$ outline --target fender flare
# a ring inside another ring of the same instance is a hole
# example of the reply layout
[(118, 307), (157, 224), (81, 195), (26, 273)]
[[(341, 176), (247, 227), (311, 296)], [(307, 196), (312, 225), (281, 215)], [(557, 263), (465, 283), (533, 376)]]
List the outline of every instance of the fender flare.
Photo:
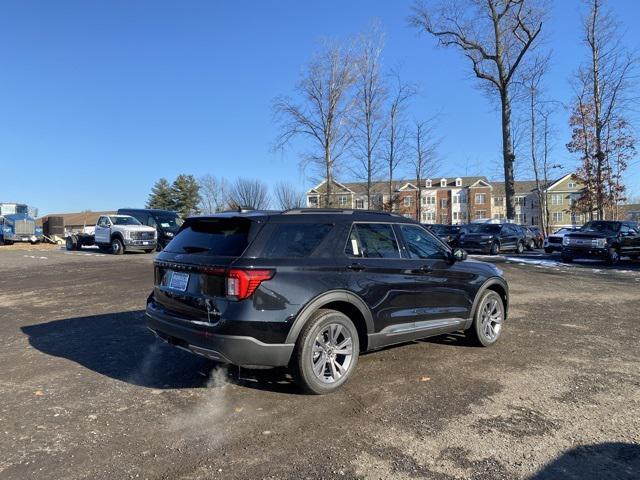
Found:
[(490, 287), (494, 285), (498, 285), (504, 289), (505, 293), (504, 305), (505, 313), (505, 320), (507, 319), (509, 303), (509, 290), (507, 282), (503, 279), (499, 277), (491, 277), (483, 283), (476, 293), (473, 302), (471, 310), (471, 315), (465, 327), (465, 329), (471, 328), (475, 314), (478, 304), (483, 293)]
[(345, 302), (357, 308), (364, 318), (366, 326), (366, 333), (370, 334), (374, 332), (374, 326), (373, 317), (370, 310), (364, 301), (358, 295), (346, 290), (333, 290), (324, 293), (316, 297), (310, 301), (300, 310), (292, 324), (286, 339), (285, 343), (290, 344), (295, 343), (302, 329), (308, 320), (317, 310), (330, 303), (337, 301)]
[(116, 238), (118, 238), (123, 244), (124, 246), (124, 238), (123, 234), (119, 231), (117, 231), (110, 234), (110, 244)]

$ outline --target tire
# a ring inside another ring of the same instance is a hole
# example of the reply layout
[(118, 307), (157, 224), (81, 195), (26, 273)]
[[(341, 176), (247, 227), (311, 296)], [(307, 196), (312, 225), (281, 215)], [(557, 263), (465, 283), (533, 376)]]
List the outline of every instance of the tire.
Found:
[(620, 255), (619, 250), (615, 247), (611, 247), (608, 251), (606, 258), (606, 261), (608, 265), (615, 265), (619, 263), (620, 259)]
[(472, 325), (465, 333), (468, 339), (476, 345), (486, 347), (493, 345), (500, 337), (502, 333), (505, 316), (504, 302), (500, 295), (496, 292), (492, 290), (486, 290), (482, 294), (475, 311)]
[(125, 252), (124, 246), (122, 242), (119, 238), (113, 238), (111, 244), (111, 252), (115, 255), (121, 255)]
[(109, 253), (110, 249), (111, 248), (103, 245), (99, 245), (98, 248), (98, 250), (102, 253)]
[(498, 255), (500, 252), (500, 246), (498, 242), (496, 241), (491, 245), (490, 254), (493, 255)]
[(68, 236), (65, 240), (65, 246), (68, 251), (78, 250), (78, 245), (77, 238), (73, 236)]
[[(350, 377), (357, 365), (359, 353), (359, 341), (357, 329), (351, 320), (345, 315), (338, 311), (326, 309), (320, 309), (310, 318), (298, 337), (291, 364), (293, 374), (299, 386), (308, 393), (321, 395), (333, 392), (343, 385)], [(350, 355), (342, 355), (334, 353), (336, 346), (349, 341), (342, 349), (348, 352), (348, 345), (351, 345)], [(330, 332), (338, 335), (334, 340), (328, 339)], [(345, 368), (345, 372), (340, 374), (340, 369), (334, 369), (339, 365)], [(327, 352), (333, 356), (333, 367), (331, 361), (331, 357), (327, 357)], [(320, 367), (314, 372), (314, 364)]]
[(516, 246), (515, 253), (520, 254), (522, 254), (524, 250), (524, 246), (523, 242), (519, 241)]
[(563, 263), (572, 263), (574, 258), (568, 255), (562, 254), (561, 258)]
[(533, 240), (531, 240), (527, 245), (526, 247), (528, 251), (530, 251), (534, 250), (535, 246), (535, 244)]
[(553, 250), (549, 248), (546, 248), (544, 249), (545, 253), (550, 254), (554, 253), (553, 252)]

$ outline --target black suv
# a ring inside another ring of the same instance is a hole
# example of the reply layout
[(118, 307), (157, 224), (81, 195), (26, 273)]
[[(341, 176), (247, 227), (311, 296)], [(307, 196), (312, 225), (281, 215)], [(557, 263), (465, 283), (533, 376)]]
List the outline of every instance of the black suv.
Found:
[(562, 242), (562, 261), (571, 262), (575, 258), (603, 258), (610, 264), (617, 264), (621, 256), (628, 256), (634, 259), (640, 257), (640, 231), (636, 222), (628, 221), (589, 221), (577, 231), (564, 236)]
[(172, 240), (183, 222), (178, 213), (170, 210), (152, 209), (134, 209), (125, 208), (117, 210), (118, 215), (128, 215), (134, 217), (144, 225), (147, 225), (155, 228), (157, 232), (157, 250), (160, 251)]
[(526, 239), (523, 230), (517, 225), (510, 223), (499, 224), (479, 223), (473, 223), (465, 226), (458, 240), (458, 245), (467, 251), (485, 253), (496, 255), (502, 251), (511, 250), (519, 254), (523, 252), (526, 244)]
[(457, 246), (458, 238), (463, 228), (459, 225), (433, 224), (424, 224), (423, 226), (428, 229), (428, 230), (450, 246), (453, 247)]
[(174, 239), (155, 259), (155, 287), (147, 302), (147, 324), (163, 341), (220, 362), (244, 366), (289, 366), (300, 385), (309, 392), (319, 394), (331, 392), (344, 383), (355, 369), (359, 354), (389, 345), (456, 331), (463, 331), (479, 345), (489, 346), (498, 340), (507, 314), (508, 286), (500, 271), (492, 264), (465, 260), (466, 254), (461, 250), (454, 251), (413, 220), (389, 213), (346, 210), (301, 209), (282, 212), (227, 213), (187, 219)]

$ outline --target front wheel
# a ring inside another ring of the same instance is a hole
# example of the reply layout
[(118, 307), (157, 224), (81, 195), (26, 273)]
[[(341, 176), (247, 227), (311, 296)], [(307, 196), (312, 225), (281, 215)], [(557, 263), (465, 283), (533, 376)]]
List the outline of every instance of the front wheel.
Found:
[(535, 246), (535, 244), (533, 240), (531, 240), (527, 245), (526, 249), (530, 251), (534, 250)]
[(498, 242), (494, 242), (491, 247), (490, 252), (491, 255), (498, 255), (500, 252), (500, 246)]
[(620, 262), (620, 255), (618, 249), (614, 247), (610, 247), (608, 251), (606, 259), (608, 264), (610, 265), (614, 265)]
[(121, 240), (115, 237), (112, 241), (111, 246), (111, 250), (114, 255), (122, 255), (124, 252), (124, 246)]
[(502, 332), (502, 328), (505, 318), (505, 312), (503, 299), (496, 291), (488, 290), (483, 293), (475, 312), (472, 326), (465, 332), (468, 338), (477, 345), (487, 347), (493, 345), (499, 338)]
[(303, 329), (298, 339), (292, 360), (292, 369), (298, 384), (308, 393), (317, 394), (323, 394), (330, 393), (336, 390), (347, 381), (357, 364), (359, 353), (359, 340), (357, 330), (352, 321), (345, 315), (335, 310), (321, 309), (314, 314)]

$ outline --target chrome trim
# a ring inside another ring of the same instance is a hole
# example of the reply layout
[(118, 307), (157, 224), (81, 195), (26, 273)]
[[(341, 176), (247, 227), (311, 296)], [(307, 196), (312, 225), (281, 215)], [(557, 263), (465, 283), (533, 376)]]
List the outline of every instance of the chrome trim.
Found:
[(450, 319), (434, 320), (427, 320), (423, 321), (392, 325), (386, 327), (379, 332), (380, 333), (388, 335), (396, 335), (415, 332), (424, 331), (452, 326), (463, 325), (466, 323), (467, 319), (455, 318)]

